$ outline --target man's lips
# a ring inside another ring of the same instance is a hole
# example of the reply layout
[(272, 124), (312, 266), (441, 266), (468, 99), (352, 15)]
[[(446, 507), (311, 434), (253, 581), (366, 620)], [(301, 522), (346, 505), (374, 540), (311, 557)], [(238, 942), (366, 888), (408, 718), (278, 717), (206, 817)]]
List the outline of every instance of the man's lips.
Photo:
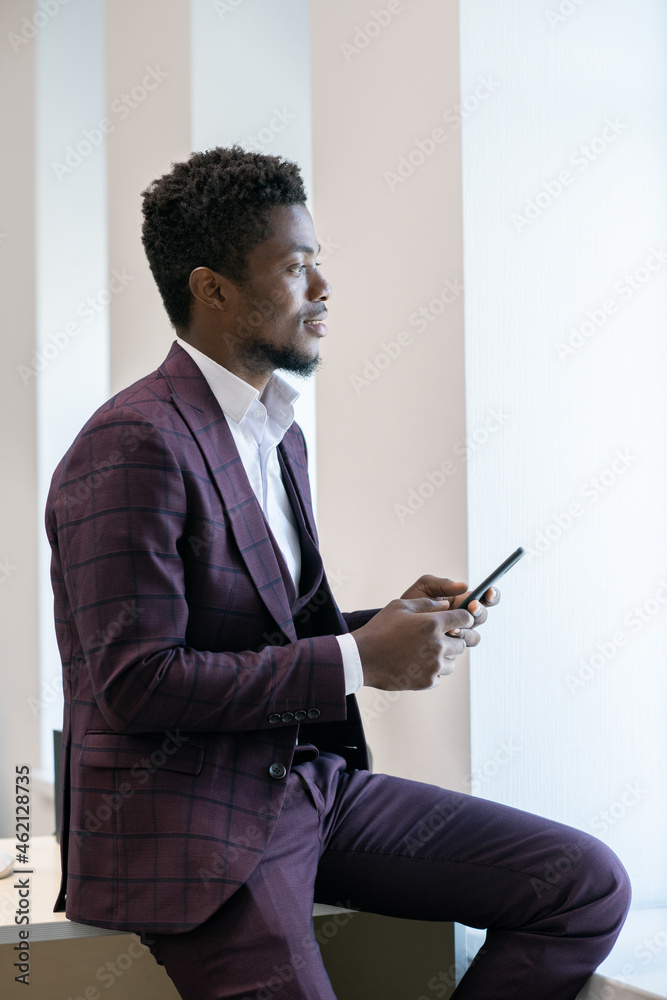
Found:
[(327, 312), (321, 313), (314, 317), (304, 320), (304, 325), (312, 332), (320, 336), (325, 336), (328, 332), (327, 327), (323, 321), (327, 317)]

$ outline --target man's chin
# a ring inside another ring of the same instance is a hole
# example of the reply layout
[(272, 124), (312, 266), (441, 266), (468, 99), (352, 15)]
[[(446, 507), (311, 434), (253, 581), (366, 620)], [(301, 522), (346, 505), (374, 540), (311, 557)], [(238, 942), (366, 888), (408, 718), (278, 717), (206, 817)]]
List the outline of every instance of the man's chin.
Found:
[(279, 365), (280, 370), (287, 372), (298, 377), (308, 378), (315, 374), (322, 366), (323, 362), (319, 354), (309, 358), (294, 359), (290, 364)]
[(248, 369), (264, 374), (277, 370), (288, 372), (299, 377), (307, 378), (313, 375), (322, 365), (322, 360), (318, 352), (314, 355), (287, 348), (281, 348), (260, 341), (256, 341), (247, 345), (244, 361)]

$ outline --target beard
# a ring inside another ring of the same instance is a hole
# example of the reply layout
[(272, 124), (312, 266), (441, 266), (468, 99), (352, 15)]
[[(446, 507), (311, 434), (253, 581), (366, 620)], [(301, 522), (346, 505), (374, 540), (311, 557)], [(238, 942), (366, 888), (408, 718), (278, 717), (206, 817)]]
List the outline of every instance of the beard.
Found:
[(301, 377), (307, 378), (314, 374), (321, 366), (322, 360), (319, 355), (311, 356), (293, 346), (279, 347), (258, 338), (244, 345), (242, 353), (242, 363), (248, 371), (261, 375), (271, 374), (275, 369), (280, 369)]

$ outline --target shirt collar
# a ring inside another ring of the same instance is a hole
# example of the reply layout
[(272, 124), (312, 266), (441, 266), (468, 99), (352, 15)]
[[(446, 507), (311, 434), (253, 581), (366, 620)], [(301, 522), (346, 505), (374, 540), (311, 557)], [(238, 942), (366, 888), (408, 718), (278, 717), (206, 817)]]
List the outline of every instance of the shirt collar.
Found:
[(285, 380), (275, 373), (271, 377), (261, 396), (255, 388), (182, 339), (177, 337), (177, 342), (181, 348), (187, 352), (200, 369), (223, 412), (237, 424), (241, 424), (253, 403), (259, 398), (266, 409), (268, 417), (285, 433), (295, 419), (293, 406), (300, 394)]

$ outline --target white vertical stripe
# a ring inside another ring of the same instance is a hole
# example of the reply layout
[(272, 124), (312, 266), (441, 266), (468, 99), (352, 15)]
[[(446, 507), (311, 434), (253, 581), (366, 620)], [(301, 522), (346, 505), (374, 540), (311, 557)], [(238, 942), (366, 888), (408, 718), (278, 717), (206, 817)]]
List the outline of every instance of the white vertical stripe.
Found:
[[(521, 0), (462, 0), (462, 101), (470, 97), (463, 133), (470, 579), (474, 584), (519, 543), (534, 551), (502, 581), (503, 602), (484, 627), (483, 643), (471, 655), (473, 791), (556, 818), (598, 835), (615, 849), (631, 873), (636, 905), (667, 904), (667, 790), (661, 770), (667, 755), (665, 648), (667, 629), (667, 397), (664, 386), (667, 367), (667, 190), (667, 91), (664, 73), (667, 9), (659, 0), (589, 2), (569, 5)], [(475, 104), (475, 90), (484, 76), (498, 82), (492, 99)], [(492, 408), (503, 413), (497, 428), (490, 415)], [(552, 14), (562, 8), (572, 11), (558, 21)]]
[(103, 14), (102, 0), (63, 6), (36, 38), (37, 82), (36, 144), (37, 260), (36, 288), (38, 357), (34, 361), (37, 374), (40, 579), (40, 624), (42, 769), (52, 776), (52, 730), (62, 726), (61, 669), (53, 625), (53, 595), (50, 580), (50, 551), (44, 530), (43, 509), (54, 468), (88, 417), (109, 396), (108, 301), (105, 140), (99, 124), (105, 116)]
[[(191, 0), (192, 20), (192, 149), (199, 150), (238, 143), (245, 147), (296, 161), (301, 168), (312, 213), (311, 96), (308, 0), (252, 0), (237, 0), (233, 3)], [(296, 419), (303, 430), (307, 441), (313, 498), (316, 504), (316, 480), (315, 380), (304, 380), (280, 372), (301, 393), (296, 408)], [(317, 219), (314, 215), (315, 231), (318, 235)]]

